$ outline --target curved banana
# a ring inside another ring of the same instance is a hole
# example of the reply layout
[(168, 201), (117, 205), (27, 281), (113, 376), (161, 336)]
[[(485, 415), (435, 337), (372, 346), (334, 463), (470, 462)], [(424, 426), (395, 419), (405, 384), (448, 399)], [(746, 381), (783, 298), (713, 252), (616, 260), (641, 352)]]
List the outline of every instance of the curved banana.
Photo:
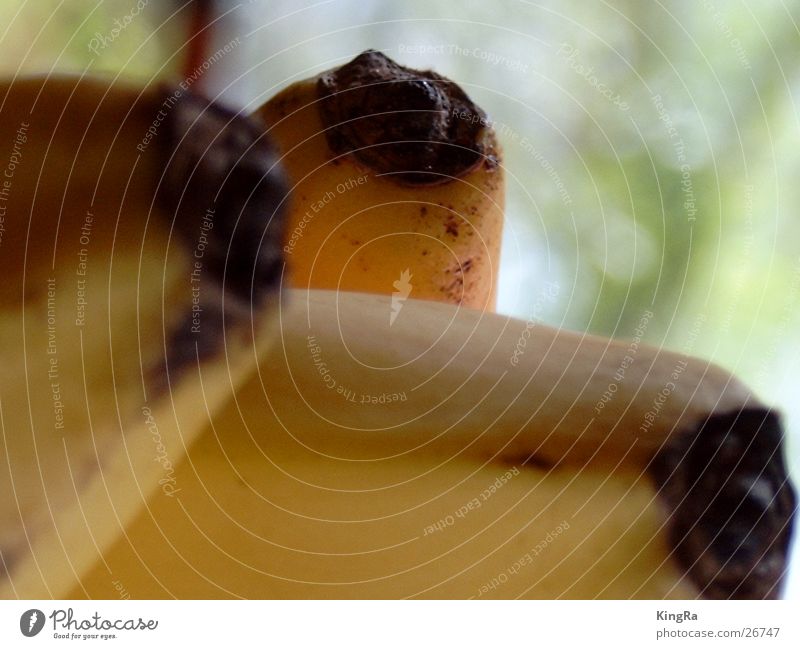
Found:
[(504, 179), (500, 149), (486, 114), (454, 83), (433, 72), (404, 68), (377, 51), (367, 51), (341, 67), (295, 83), (273, 97), (257, 111), (276, 143), (291, 185), (285, 252), (293, 286), (398, 294), (408, 297), (439, 300), (480, 309), (494, 309), (503, 221)]
[[(261, 357), (258, 371), (210, 424), (177, 472), (184, 491), (174, 499), (156, 497), (80, 586), (96, 597), (112, 596), (115, 574), (134, 597), (611, 597), (616, 598), (775, 597), (783, 574), (794, 503), (780, 455), (778, 422), (734, 377), (708, 362), (642, 346), (610, 403), (596, 416), (593, 412), (629, 345), (537, 325), (525, 354), (512, 364), (515, 345), (528, 323), (444, 304), (409, 300), (397, 321), (390, 325), (391, 297), (319, 291), (294, 291), (281, 315), (281, 342)], [(640, 432), (656, 403), (661, 407), (646, 433)], [(650, 473), (665, 486), (659, 499)], [(667, 399), (660, 397), (669, 383), (675, 383)]]
[[(262, 348), (272, 323), (261, 315), (276, 301), (282, 231), (277, 213), (272, 226), (264, 210), (277, 206), (285, 191), (262, 131), (252, 120), (234, 115), (178, 88), (143, 88), (93, 78), (41, 77), (2, 83), (0, 141), (8, 145), (0, 198), (0, 259), (5, 277), (0, 290), (0, 345), (4, 353), (0, 381), (0, 484), (0, 595), (27, 597), (63, 596), (122, 531), (154, 490), (175, 491), (174, 468), (208, 416), (223, 404), (256, 363), (252, 331)], [(226, 264), (228, 248), (232, 246), (237, 263)], [(253, 204), (244, 199), (249, 188), (253, 193)]]
[[(782, 464), (778, 421), (733, 376), (703, 361), (641, 346), (610, 402), (594, 412), (623, 360), (627, 345), (449, 305), (408, 299), (395, 319), (391, 296), (293, 290), (279, 316), (280, 338), (270, 346), (268, 309), (277, 285), (280, 204), (283, 194), (274, 159), (257, 125), (193, 98), (171, 107), (159, 122), (163, 91), (119, 88), (105, 81), (40, 79), (7, 85), (2, 141), (12, 142), (15, 169), (0, 250), (10, 281), (2, 288), (3, 346), (9, 359), (0, 384), (3, 431), (3, 596), (129, 596), (464, 597), (771, 597), (778, 594), (795, 504)], [(87, 199), (98, 215), (93, 234), (84, 235)], [(203, 245), (199, 298), (192, 289), (199, 245)], [(91, 274), (79, 290), (79, 267)], [(76, 324), (81, 290), (84, 324)], [(58, 382), (48, 372), (55, 355)]]

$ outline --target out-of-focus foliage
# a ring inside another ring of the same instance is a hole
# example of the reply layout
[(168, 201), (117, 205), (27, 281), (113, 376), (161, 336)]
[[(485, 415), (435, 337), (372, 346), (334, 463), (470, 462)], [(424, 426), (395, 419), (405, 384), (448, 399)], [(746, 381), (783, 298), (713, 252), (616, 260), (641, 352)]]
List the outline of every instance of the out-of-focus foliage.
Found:
[(126, 76), (151, 78), (154, 74), (169, 73), (180, 60), (186, 10), (180, 11), (182, 4), (159, 0), (68, 1), (44, 0), (4, 0), (0, 5), (0, 40), (3, 53), (0, 68), (5, 75), (62, 71), (118, 74), (122, 70)]

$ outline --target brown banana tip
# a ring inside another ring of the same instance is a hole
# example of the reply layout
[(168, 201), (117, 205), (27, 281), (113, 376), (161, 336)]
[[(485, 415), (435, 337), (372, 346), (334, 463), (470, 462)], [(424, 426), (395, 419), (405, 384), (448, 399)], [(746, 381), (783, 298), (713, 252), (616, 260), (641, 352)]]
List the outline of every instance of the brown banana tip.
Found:
[(652, 470), (661, 497), (669, 513), (669, 536), (675, 557), (704, 597), (719, 599), (771, 599), (779, 597), (781, 582), (787, 570), (787, 559), (797, 503), (782, 457), (783, 435), (780, 419), (775, 413), (763, 408), (744, 408), (736, 412), (710, 415), (694, 430), (676, 437), (654, 459)]
[(338, 155), (353, 154), (359, 161), (380, 174), (390, 174), (393, 180), (407, 184), (424, 185), (438, 184), (462, 175), (482, 165), (494, 170), (499, 163), (494, 133), (486, 114), (476, 106), (457, 84), (432, 71), (420, 71), (401, 66), (380, 52), (368, 50), (347, 64), (320, 77), (317, 85), (321, 116), (329, 146)]
[(192, 291), (192, 305), (196, 307), (173, 332), (168, 361), (171, 369), (196, 359), (198, 352), (205, 357), (217, 350), (223, 338), (223, 326), (248, 317), (269, 298), (276, 295), (283, 270), (282, 248), (288, 186), (276, 152), (263, 127), (255, 118), (241, 115), (199, 95), (167, 88), (158, 114), (165, 114), (158, 137), (165, 165), (164, 175), (160, 180), (159, 199), (172, 221), (173, 228), (191, 255), (191, 277), (186, 278), (187, 292)]

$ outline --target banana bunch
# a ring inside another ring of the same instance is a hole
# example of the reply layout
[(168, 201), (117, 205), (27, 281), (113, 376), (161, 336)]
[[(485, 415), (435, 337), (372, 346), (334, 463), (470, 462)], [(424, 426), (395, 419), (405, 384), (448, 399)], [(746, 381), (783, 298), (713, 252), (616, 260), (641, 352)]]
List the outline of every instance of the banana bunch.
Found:
[(367, 51), (342, 67), (290, 85), (258, 110), (281, 153), (281, 159), (291, 183), (288, 201), (286, 255), (293, 287), (388, 293), (404, 272), (413, 268), (413, 294), (418, 299), (432, 299), (479, 309), (494, 308), (503, 220), (504, 176), (500, 163), (501, 151), (486, 114), (455, 84), (433, 72), (423, 73), (402, 67), (379, 52)]
[(13, 142), (18, 127), (27, 124), (8, 200), (0, 251), (10, 281), (1, 288), (5, 362), (0, 387), (0, 418), (4, 440), (0, 586), (5, 597), (463, 597), (610, 598), (777, 597), (783, 576), (795, 502), (782, 461), (780, 420), (734, 377), (707, 361), (641, 345), (631, 363), (628, 344), (492, 314), (502, 225), (503, 185), (502, 154), (486, 117), (455, 84), (434, 73), (405, 69), (377, 52), (366, 52), (345, 66), (289, 87), (248, 118), (166, 88), (136, 88), (83, 79), (33, 79), (6, 85), (2, 141)]

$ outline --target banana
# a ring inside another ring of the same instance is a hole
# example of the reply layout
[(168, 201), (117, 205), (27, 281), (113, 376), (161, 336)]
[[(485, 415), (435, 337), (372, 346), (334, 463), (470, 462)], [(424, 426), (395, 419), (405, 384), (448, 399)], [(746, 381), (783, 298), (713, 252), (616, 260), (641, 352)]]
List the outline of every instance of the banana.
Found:
[[(260, 358), (258, 371), (211, 422), (177, 472), (183, 491), (173, 499), (157, 496), (71, 596), (113, 597), (118, 580), (133, 597), (462, 597), (614, 598), (775, 597), (783, 576), (794, 501), (781, 460), (778, 422), (735, 377), (708, 362), (642, 346), (606, 409), (591, 414), (626, 352), (627, 344), (539, 326), (524, 354), (511, 362), (526, 322), (444, 304), (410, 299), (392, 325), (391, 297), (326, 291), (293, 291), (281, 313), (281, 341)], [(654, 403), (661, 403), (659, 414), (642, 433)], [(673, 390), (662, 404), (659, 396), (670, 382)]]
[[(276, 162), (259, 126), (177, 88), (144, 88), (96, 78), (36, 77), (3, 82), (0, 128), (4, 165), (0, 211), (0, 260), (5, 275), (0, 292), (0, 342), (5, 357), (0, 374), (0, 484), (0, 595), (31, 598), (64, 596), (118, 536), (154, 490), (167, 494), (175, 491), (174, 468), (210, 413), (225, 403), (251, 369), (276, 320), (263, 315), (275, 312), (281, 231), (278, 211), (271, 227), (264, 211), (276, 208), (285, 190), (278, 172), (265, 173)], [(214, 230), (203, 231), (209, 210), (214, 210)], [(237, 256), (235, 264), (225, 264), (229, 246)], [(250, 205), (241, 197), (250, 188), (254, 203)], [(257, 221), (252, 220), (252, 205), (258, 204)]]
[[(8, 359), (0, 384), (3, 442), (2, 596), (136, 597), (774, 597), (779, 593), (795, 502), (781, 459), (780, 422), (734, 376), (704, 361), (642, 346), (608, 402), (602, 396), (625, 359), (627, 345), (448, 304), (408, 298), (397, 311), (391, 296), (322, 290), (285, 290), (284, 306), (278, 300), (280, 216), (285, 191), (260, 127), (191, 96), (162, 111), (165, 91), (122, 87), (95, 80), (38, 80), (7, 84), (2, 141), (12, 143), (13, 172), (0, 251), (10, 281), (2, 288), (3, 340)], [(199, 244), (202, 248), (200, 310), (191, 283)], [(78, 267), (86, 265), (82, 326), (78, 320)], [(88, 196), (95, 228), (83, 242)], [(47, 370), (56, 356), (58, 395)]]
[(400, 296), (439, 300), (480, 309), (494, 309), (503, 221), (504, 179), (500, 148), (486, 114), (454, 83), (431, 71), (417, 71), (402, 67), (378, 51), (367, 51), (343, 66), (291, 85), (256, 110), (276, 143), (291, 186), (285, 251), (293, 286), (384, 293), (395, 291)]

